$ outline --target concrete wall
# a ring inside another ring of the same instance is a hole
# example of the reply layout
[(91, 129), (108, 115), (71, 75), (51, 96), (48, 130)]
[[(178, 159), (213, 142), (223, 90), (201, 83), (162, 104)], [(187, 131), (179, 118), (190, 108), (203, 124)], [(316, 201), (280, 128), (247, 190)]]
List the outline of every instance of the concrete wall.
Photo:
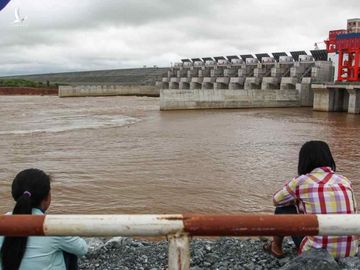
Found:
[(315, 111), (338, 112), (346, 112), (350, 113), (359, 114), (360, 112), (360, 86), (351, 84), (339, 85), (334, 84), (330, 85), (324, 84), (313, 84), (312, 88), (314, 92), (314, 103), (313, 107)]
[(293, 107), (300, 106), (300, 101), (298, 91), (294, 89), (284, 90), (268, 90), (264, 91), (259, 89), (243, 90), (231, 90), (223, 89), (219, 90), (207, 89), (182, 90), (166, 89), (160, 89), (160, 110), (167, 110), (190, 109), (208, 109), (243, 108), (266, 107)]
[(312, 91), (311, 84), (311, 78), (303, 78), (301, 83), (297, 83), (296, 85), (296, 89), (298, 90), (300, 97), (300, 103), (302, 107), (311, 107), (313, 106), (314, 96), (313, 89)]
[(334, 91), (329, 92), (326, 88), (320, 87), (315, 87), (314, 89), (313, 87), (314, 93), (314, 101), (313, 106), (314, 110), (319, 111), (326, 111), (333, 110), (334, 104), (333, 105), (334, 101), (333, 94), (334, 96)]
[(348, 108), (348, 112), (350, 113), (359, 114), (360, 112), (360, 88), (356, 89), (350, 89), (348, 90), (349, 94)]
[(143, 86), (139, 85), (133, 86), (111, 85), (80, 85), (76, 86), (59, 86), (59, 97), (73, 97), (96, 96), (126, 96), (130, 95), (141, 96), (153, 96), (158, 97), (160, 93), (159, 87), (153, 86)]

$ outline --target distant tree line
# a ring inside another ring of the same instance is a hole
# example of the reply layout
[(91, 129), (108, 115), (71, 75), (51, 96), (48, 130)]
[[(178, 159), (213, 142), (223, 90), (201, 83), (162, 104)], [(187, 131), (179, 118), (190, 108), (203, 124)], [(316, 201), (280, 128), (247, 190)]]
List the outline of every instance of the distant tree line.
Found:
[(24, 87), (43, 88), (57, 88), (58, 86), (58, 84), (57, 83), (53, 84), (48, 81), (46, 83), (34, 81), (25, 80), (21, 79), (0, 79), (0, 87)]

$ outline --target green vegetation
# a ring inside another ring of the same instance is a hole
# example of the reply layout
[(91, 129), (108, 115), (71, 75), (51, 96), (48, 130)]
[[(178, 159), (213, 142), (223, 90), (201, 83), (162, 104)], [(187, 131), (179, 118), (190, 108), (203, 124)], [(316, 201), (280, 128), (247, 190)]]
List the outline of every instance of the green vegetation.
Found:
[(360, 82), (356, 82), (342, 81), (336, 81), (335, 84), (338, 85), (359, 85), (360, 83)]
[(33, 81), (26, 80), (20, 79), (0, 79), (0, 87), (24, 87), (43, 88), (57, 88), (58, 86), (58, 84), (51, 84), (48, 80), (46, 83)]

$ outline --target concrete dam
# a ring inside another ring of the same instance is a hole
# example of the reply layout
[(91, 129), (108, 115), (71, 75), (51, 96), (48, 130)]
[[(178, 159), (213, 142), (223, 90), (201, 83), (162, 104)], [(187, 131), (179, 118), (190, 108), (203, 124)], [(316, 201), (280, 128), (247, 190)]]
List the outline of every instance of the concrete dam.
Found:
[(196, 58), (192, 59), (183, 59), (181, 63), (177, 63), (168, 71), (167, 76), (157, 83), (161, 86), (160, 97), (160, 110), (192, 109), (271, 107), (283, 107), (312, 106), (314, 97), (310, 84), (331, 82), (334, 78), (334, 69), (333, 62), (328, 59), (326, 50), (313, 50), (310, 55), (303, 51), (295, 51), (288, 54), (284, 52), (268, 54), (245, 55), (237, 56)]

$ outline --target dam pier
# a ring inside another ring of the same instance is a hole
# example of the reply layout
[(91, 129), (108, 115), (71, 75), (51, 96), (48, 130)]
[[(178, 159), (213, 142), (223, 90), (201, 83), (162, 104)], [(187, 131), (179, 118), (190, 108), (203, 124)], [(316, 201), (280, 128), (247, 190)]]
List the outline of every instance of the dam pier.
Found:
[(314, 92), (314, 98), (313, 109), (317, 111), (336, 112), (346, 112), (356, 114), (360, 114), (360, 85), (344, 84), (346, 85), (326, 84), (313, 84), (312, 88)]
[(197, 59), (184, 59), (169, 70), (167, 76), (162, 79), (160, 95), (160, 110), (192, 109), (271, 107), (289, 107), (312, 106), (313, 98), (313, 93), (310, 85), (315, 82), (330, 82), (333, 77), (334, 68), (331, 61), (327, 61), (325, 52), (321, 50), (308, 56), (305, 51), (292, 52), (293, 56), (289, 56), (284, 53), (270, 55), (259, 54), (256, 58), (249, 55), (221, 57)]

